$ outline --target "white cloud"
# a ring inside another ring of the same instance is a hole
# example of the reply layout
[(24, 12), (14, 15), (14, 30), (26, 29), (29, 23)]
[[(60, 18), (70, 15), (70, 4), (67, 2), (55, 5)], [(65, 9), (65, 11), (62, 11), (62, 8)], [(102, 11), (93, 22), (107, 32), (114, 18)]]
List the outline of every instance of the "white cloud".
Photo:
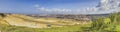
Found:
[[(62, 9), (56, 8), (52, 8), (48, 9), (50, 8), (40, 7), (41, 6), (37, 4), (34, 6), (38, 8), (37, 9), (40, 11), (53, 12), (51, 13), (57, 12), (59, 12), (62, 13), (60, 12), (68, 14), (69, 13), (74, 14), (78, 13), (76, 14), (94, 14), (107, 13), (116, 12), (120, 12), (120, 8), (119, 10), (120, 7), (116, 6), (118, 7), (109, 6), (109, 5), (113, 5), (115, 4), (110, 4), (108, 5), (109, 4), (104, 3), (100, 4), (102, 6), (98, 7), (94, 7), (88, 8), (77, 9), (71, 10), (73, 9)], [(103, 0), (103, 2), (106, 2), (106, 0)], [(107, 7), (105, 6), (107, 5), (109, 7)], [(102, 4), (106, 4), (106, 5), (104, 5)], [(119, 4), (120, 4), (120, 3), (119, 2)], [(108, 8), (109, 8), (109, 9), (108, 10)]]
[(37, 4), (35, 5), (34, 5), (38, 11), (45, 11), (46, 12), (57, 13), (55, 12), (60, 13), (66, 13), (66, 14), (70, 13), (73, 14), (71, 13), (75, 14), (86, 13), (93, 11), (95, 11), (94, 8), (84, 8), (80, 9), (82, 8), (78, 9), (73, 9), (75, 10), (69, 9), (65, 9), (53, 8), (48, 8), (42, 7), (38, 4)]
[(64, 9), (52, 8), (50, 9), (42, 7), (38, 7), (40, 8), (36, 8), (40, 11), (44, 11), (51, 12), (69, 12), (73, 10), (69, 9)]

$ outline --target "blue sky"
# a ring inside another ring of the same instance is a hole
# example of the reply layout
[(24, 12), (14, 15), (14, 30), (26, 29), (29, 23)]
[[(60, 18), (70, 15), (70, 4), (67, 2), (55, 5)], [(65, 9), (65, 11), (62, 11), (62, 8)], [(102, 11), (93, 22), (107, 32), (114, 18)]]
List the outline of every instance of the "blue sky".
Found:
[(43, 11), (39, 10), (39, 8), (50, 9), (56, 8), (57, 9), (70, 9), (74, 11), (76, 9), (84, 8), (89, 7), (93, 7), (97, 6), (100, 0), (0, 0), (0, 12), (5, 13), (17, 13), (30, 14), (35, 14), (48, 13), (57, 13), (55, 12), (51, 12)]

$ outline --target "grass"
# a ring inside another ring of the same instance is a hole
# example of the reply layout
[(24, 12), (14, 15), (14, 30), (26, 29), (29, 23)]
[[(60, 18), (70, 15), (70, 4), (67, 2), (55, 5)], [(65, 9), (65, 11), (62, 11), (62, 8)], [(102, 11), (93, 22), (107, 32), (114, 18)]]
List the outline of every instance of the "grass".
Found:
[(47, 28), (40, 28), (42, 29), (33, 28), (21, 27), (13, 26), (3, 25), (2, 27), (2, 24), (0, 28), (2, 28), (1, 31), (8, 32), (82, 32), (83, 29), (86, 29), (84, 28), (89, 26), (87, 25), (77, 25), (69, 26), (59, 27)]

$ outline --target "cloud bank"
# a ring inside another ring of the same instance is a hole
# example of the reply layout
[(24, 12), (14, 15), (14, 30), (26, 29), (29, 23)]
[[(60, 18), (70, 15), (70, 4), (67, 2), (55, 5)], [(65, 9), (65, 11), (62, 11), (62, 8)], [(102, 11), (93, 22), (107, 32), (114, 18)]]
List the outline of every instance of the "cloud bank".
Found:
[(44, 11), (54, 13), (58, 13), (63, 14), (61, 13), (66, 14), (102, 14), (109, 13), (120, 12), (120, 4), (119, 0), (101, 0), (100, 5), (99, 3), (98, 7), (94, 6), (96, 7), (89, 8), (85, 8), (79, 9), (81, 8), (76, 9), (72, 10), (74, 9), (64, 9), (54, 8), (48, 9), (50, 8), (40, 7), (40, 5), (35, 5), (36, 8), (40, 11)]

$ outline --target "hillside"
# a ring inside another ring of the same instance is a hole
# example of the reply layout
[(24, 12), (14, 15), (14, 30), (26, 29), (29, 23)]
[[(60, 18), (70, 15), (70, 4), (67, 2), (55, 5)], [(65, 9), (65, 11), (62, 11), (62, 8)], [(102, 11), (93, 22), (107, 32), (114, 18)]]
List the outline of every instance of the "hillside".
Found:
[(0, 21), (1, 19), (0, 24), (0, 31), (5, 32), (119, 32), (120, 31), (119, 27), (120, 28), (119, 22), (120, 14), (120, 13), (113, 13), (115, 14), (110, 14), (106, 17), (100, 16), (102, 17), (98, 17), (92, 20), (92, 23), (91, 21), (87, 21), (83, 22), (85, 21), (80, 21), (72, 19), (60, 18), (56, 18), (52, 17), (48, 18), (40, 17), (38, 18), (24, 15), (20, 14), (1, 14)]
[(60, 27), (68, 25), (72, 25), (81, 24), (86, 24), (88, 22), (84, 21), (86, 22), (80, 21), (79, 21), (72, 19), (63, 19), (53, 18), (55, 17), (51, 18), (45, 18), (41, 17), (37, 18), (24, 15), (20, 14), (2, 14), (1, 12), (0, 17), (1, 15), (0, 19), (1, 21), (0, 22), (1, 24), (5, 24), (13, 26), (20, 26), (34, 28), (45, 28), (56, 27)]

